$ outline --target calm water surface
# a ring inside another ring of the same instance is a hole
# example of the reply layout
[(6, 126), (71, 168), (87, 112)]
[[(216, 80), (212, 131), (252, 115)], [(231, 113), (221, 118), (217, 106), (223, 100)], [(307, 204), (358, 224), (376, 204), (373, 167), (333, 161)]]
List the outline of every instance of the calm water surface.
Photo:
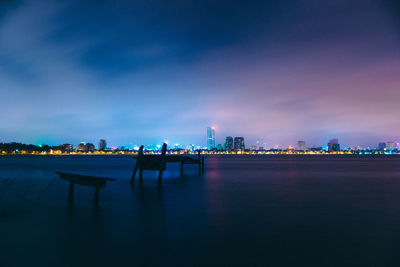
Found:
[[(314, 156), (271, 156), (267, 157), (223, 156), (207, 157), (205, 174), (199, 177), (196, 166), (185, 166), (185, 174), (181, 177), (178, 165), (168, 164), (162, 187), (156, 185), (157, 172), (145, 172), (143, 184), (130, 185), (129, 180), (135, 162), (130, 156), (0, 156), (0, 266), (115, 266), (119, 265), (128, 266), (291, 266), (400, 266), (400, 157)], [(56, 170), (115, 178), (115, 182), (108, 183), (100, 194), (100, 207), (96, 209), (93, 204), (93, 188), (76, 186), (74, 207), (67, 204), (68, 183), (55, 177)]]

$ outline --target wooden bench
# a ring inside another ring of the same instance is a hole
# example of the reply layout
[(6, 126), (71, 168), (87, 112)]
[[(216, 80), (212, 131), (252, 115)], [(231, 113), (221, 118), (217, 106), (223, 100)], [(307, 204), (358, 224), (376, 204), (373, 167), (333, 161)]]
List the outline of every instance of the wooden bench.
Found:
[(143, 180), (143, 170), (154, 170), (159, 171), (158, 179), (158, 183), (161, 183), (163, 171), (166, 169), (166, 163), (181, 163), (180, 170), (183, 175), (183, 168), (184, 164), (198, 164), (199, 168), (199, 174), (204, 170), (204, 157), (201, 157), (199, 149), (198, 154), (198, 158), (194, 158), (189, 156), (181, 155), (166, 155), (167, 148), (167, 144), (163, 143), (161, 155), (144, 155), (144, 146), (141, 146), (139, 150), (138, 155), (136, 158), (136, 162), (132, 176), (130, 182), (132, 185), (136, 175), (138, 169), (139, 171), (139, 181), (142, 182)]
[(70, 182), (68, 199), (70, 203), (73, 203), (74, 195), (74, 185), (76, 184), (95, 187), (95, 191), (94, 200), (95, 205), (98, 205), (99, 199), (99, 193), (100, 189), (105, 188), (105, 186), (107, 181), (115, 181), (115, 179), (113, 178), (108, 178), (100, 177), (75, 174), (61, 172), (57, 172), (55, 173), (59, 175), (59, 178)]

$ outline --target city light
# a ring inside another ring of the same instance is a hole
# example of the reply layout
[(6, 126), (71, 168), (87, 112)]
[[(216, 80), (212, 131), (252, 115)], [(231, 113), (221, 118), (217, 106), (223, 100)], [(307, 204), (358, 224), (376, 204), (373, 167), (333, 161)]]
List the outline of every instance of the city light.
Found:
[[(187, 145), (176, 143), (172, 146), (167, 148), (167, 153), (172, 154), (196, 154), (199, 149), (202, 154), (217, 155), (235, 154), (260, 155), (319, 155), (336, 154), (340, 155), (345, 154), (368, 155), (389, 155), (400, 154), (399, 142), (392, 141), (382, 142), (378, 143), (376, 147), (358, 145), (341, 148), (338, 138), (330, 139), (327, 144), (319, 147), (306, 147), (306, 141), (297, 141), (297, 146), (289, 144), (286, 148), (282, 148), (277, 144), (268, 150), (266, 142), (263, 147), (259, 146), (260, 141), (256, 141), (256, 145), (246, 146), (245, 138), (241, 136), (227, 136), (223, 138), (224, 142), (216, 145), (216, 133), (214, 125), (207, 128), (205, 139), (208, 146), (192, 144)], [(138, 143), (129, 150), (128, 146), (113, 146), (107, 149), (107, 141), (101, 138), (98, 143), (98, 149), (92, 143), (84, 141), (80, 143), (75, 147), (71, 144), (66, 143), (56, 146), (51, 146), (43, 144), (35, 145), (29, 145), (18, 143), (0, 143), (0, 155), (21, 154), (56, 155), (79, 155), (83, 154), (96, 155), (108, 155), (129, 154), (136, 155), (140, 147)], [(145, 149), (144, 153), (151, 154), (157, 154), (161, 150), (162, 144), (144, 144)], [(168, 145), (167, 139), (164, 143)]]

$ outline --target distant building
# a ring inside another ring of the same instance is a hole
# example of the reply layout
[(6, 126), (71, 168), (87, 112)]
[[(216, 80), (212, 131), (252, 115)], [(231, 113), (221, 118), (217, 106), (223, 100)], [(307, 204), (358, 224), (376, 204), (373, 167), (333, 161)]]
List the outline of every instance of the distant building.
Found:
[(224, 149), (222, 145), (223, 144), (218, 144), (216, 148), (217, 148), (218, 151), (223, 151)]
[(86, 143), (83, 142), (81, 143), (77, 146), (77, 151), (80, 152), (86, 152)]
[(395, 142), (391, 141), (388, 141), (386, 144), (386, 149), (389, 150), (395, 150), (396, 146)]
[(257, 146), (254, 145), (250, 147), (251, 152), (252, 151), (256, 151), (257, 150)]
[(95, 150), (95, 146), (91, 143), (90, 143), (83, 142), (78, 145), (77, 150), (79, 152), (93, 152)]
[(234, 149), (237, 150), (245, 150), (245, 148), (244, 137), (235, 137), (234, 140)]
[(95, 147), (94, 144), (90, 143), (87, 143), (87, 148), (88, 152), (94, 152), (95, 151)]
[(314, 152), (319, 152), (323, 151), (323, 147), (312, 147), (310, 150)]
[(297, 149), (300, 151), (305, 151), (306, 149), (306, 142), (304, 141), (298, 141), (297, 144)]
[(214, 149), (215, 147), (215, 128), (213, 127), (207, 127), (207, 149), (210, 150)]
[(98, 150), (101, 151), (105, 150), (107, 146), (106, 140), (102, 139), (100, 139), (99, 142), (98, 146)]
[(186, 146), (186, 149), (190, 151), (194, 151), (195, 147), (195, 145), (194, 144), (190, 144)]
[(328, 143), (328, 150), (329, 152), (336, 151), (340, 151), (340, 146), (339, 142), (337, 138), (333, 139), (331, 139)]
[(385, 150), (386, 146), (386, 143), (384, 142), (382, 142), (378, 144), (378, 149), (381, 150)]
[(72, 152), (73, 150), (73, 145), (71, 144), (61, 144), (59, 147), (60, 150), (66, 152)]
[(233, 137), (229, 136), (227, 136), (225, 142), (225, 150), (229, 151), (233, 150), (234, 146), (234, 144)]

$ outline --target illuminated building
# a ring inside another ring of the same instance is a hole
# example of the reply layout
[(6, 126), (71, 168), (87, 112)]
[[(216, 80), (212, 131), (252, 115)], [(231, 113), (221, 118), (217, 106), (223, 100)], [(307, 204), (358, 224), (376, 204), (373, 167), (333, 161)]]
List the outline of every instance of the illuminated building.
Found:
[(388, 141), (386, 144), (386, 149), (389, 150), (393, 150), (397, 147), (396, 146), (395, 142), (392, 141)]
[(79, 152), (93, 152), (95, 150), (95, 146), (94, 145), (90, 143), (83, 142), (78, 145), (77, 150)]
[(331, 139), (328, 143), (328, 150), (329, 152), (336, 151), (340, 151), (340, 146), (339, 142), (337, 138), (333, 139)]
[(234, 140), (234, 149), (237, 150), (245, 150), (245, 148), (244, 137), (235, 137)]
[(386, 146), (386, 143), (384, 142), (382, 142), (378, 144), (378, 149), (381, 150), (385, 150)]
[(297, 149), (301, 151), (305, 151), (306, 149), (306, 142), (304, 141), (298, 141), (297, 144)]
[(222, 145), (223, 144), (218, 144), (216, 148), (217, 148), (218, 151), (223, 151), (224, 149)]
[(83, 142), (81, 143), (77, 146), (77, 151), (80, 152), (86, 152), (86, 143)]
[(102, 151), (106, 149), (107, 145), (106, 140), (102, 139), (100, 139), (99, 142), (98, 146), (98, 150)]
[(214, 149), (215, 147), (215, 128), (213, 127), (207, 127), (207, 149), (210, 150)]
[(190, 151), (194, 151), (195, 149), (195, 145), (194, 144), (190, 144), (186, 146), (186, 150), (187, 149)]
[(233, 137), (229, 136), (227, 136), (225, 142), (225, 150), (229, 151), (233, 150), (234, 146)]
[(62, 151), (68, 152), (72, 152), (73, 150), (73, 146), (70, 144), (63, 144), (59, 146), (59, 149)]

